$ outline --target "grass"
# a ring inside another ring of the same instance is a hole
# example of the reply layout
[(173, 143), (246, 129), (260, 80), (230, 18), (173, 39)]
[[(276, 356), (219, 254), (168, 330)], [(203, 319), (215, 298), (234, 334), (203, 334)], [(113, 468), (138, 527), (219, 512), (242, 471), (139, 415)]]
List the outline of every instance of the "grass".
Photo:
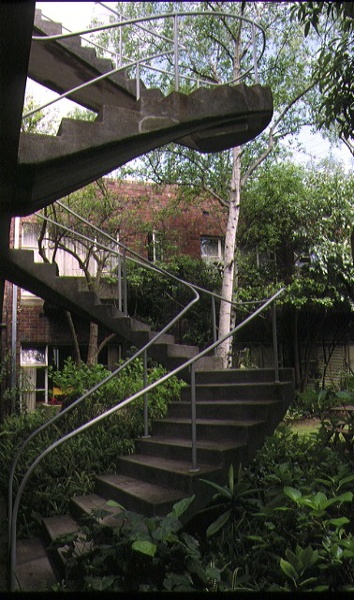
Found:
[(308, 435), (312, 433), (316, 433), (320, 430), (321, 423), (319, 419), (314, 418), (312, 419), (306, 419), (290, 421), (287, 422), (287, 425), (291, 428), (293, 432), (302, 435)]

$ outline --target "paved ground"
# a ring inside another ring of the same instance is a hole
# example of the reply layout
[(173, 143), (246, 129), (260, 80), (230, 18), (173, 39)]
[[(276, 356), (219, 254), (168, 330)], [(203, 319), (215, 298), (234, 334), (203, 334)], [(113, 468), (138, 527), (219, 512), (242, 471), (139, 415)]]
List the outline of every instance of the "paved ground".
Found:
[(6, 577), (7, 555), (7, 542), (8, 544), (7, 526), (6, 503), (4, 497), (0, 495), (0, 593), (7, 590)]

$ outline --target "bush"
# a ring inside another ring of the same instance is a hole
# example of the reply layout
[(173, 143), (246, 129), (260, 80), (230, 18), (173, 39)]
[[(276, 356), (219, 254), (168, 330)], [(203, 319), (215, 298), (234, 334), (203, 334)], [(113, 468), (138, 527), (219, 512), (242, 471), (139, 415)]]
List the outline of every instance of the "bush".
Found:
[[(128, 310), (130, 315), (148, 323), (154, 330), (160, 330), (172, 320), (194, 297), (192, 292), (184, 285), (170, 278), (133, 264), (129, 266), (127, 274), (129, 306)], [(211, 297), (201, 293), (198, 303), (192, 306), (188, 312), (183, 316), (183, 320), (178, 322), (172, 333), (180, 343), (191, 344), (203, 347), (212, 341), (212, 310)], [(194, 284), (211, 291), (221, 291), (221, 278), (220, 273), (214, 265), (210, 265), (201, 259), (197, 259), (182, 255), (176, 257), (165, 263), (158, 263), (159, 266), (180, 279)]]
[[(95, 512), (97, 519), (91, 520), (77, 533), (56, 542), (55, 547), (64, 548), (64, 554), (69, 566), (68, 576), (63, 586), (57, 586), (60, 591), (80, 592), (84, 591), (147, 592), (168, 591), (179, 592), (210, 591), (220, 578), (220, 571), (211, 565), (205, 565), (198, 542), (191, 536), (184, 532), (179, 518), (193, 500), (193, 497), (181, 501), (174, 506), (172, 511), (165, 517), (145, 517), (139, 514), (127, 511), (121, 507), (121, 512), (113, 514), (110, 510)], [(106, 516), (115, 519), (117, 523), (112, 527), (106, 526), (99, 520)], [(110, 501), (107, 506), (120, 507), (117, 503)], [(80, 553), (76, 551), (80, 543)]]
[[(354, 589), (354, 539), (351, 528), (353, 520), (353, 481), (351, 457), (345, 459), (332, 448), (324, 443), (320, 435), (300, 436), (293, 434), (286, 426), (280, 426), (275, 434), (269, 438), (250, 466), (239, 473), (237, 481), (220, 491), (215, 499), (218, 510), (210, 513), (214, 520), (205, 523), (206, 531), (199, 533), (204, 541), (203, 552), (226, 574), (221, 584), (224, 590), (243, 591), (312, 591), (327, 590), (332, 591)], [(226, 568), (224, 556), (228, 558)]]
[[(19, 521), (19, 534), (24, 537), (31, 535), (38, 530), (38, 525), (33, 517), (37, 515), (48, 516), (67, 512), (70, 499), (73, 495), (93, 492), (95, 475), (110, 472), (115, 472), (117, 456), (134, 452), (134, 439), (143, 433), (143, 398), (139, 398), (125, 408), (115, 413), (59, 446), (41, 461), (28, 481), (20, 506)], [(63, 435), (71, 431), (142, 388), (142, 363), (138, 359), (116, 378), (111, 380), (105, 387), (66, 414), (60, 419), (34, 437), (26, 448), (18, 464), (14, 485), (15, 493), (19, 484), (19, 474), (23, 475), (28, 467), (42, 451)], [(3, 467), (0, 474), (0, 491), (7, 495), (8, 483), (7, 479), (14, 456), (28, 435), (48, 420), (58, 408), (43, 406), (28, 414), (14, 415), (6, 419), (0, 427), (0, 453), (3, 458)], [(70, 400), (74, 400), (85, 389), (86, 385), (105, 377), (109, 372), (99, 364), (91, 369), (84, 365), (76, 368), (72, 362), (68, 360), (63, 371), (51, 376), (56, 385), (70, 380), (71, 384)], [(148, 399), (149, 419), (161, 418), (166, 412), (168, 402), (179, 397), (180, 382), (174, 378), (165, 382), (150, 392)], [(161, 377), (165, 371), (159, 367), (150, 369), (148, 376), (149, 383)]]
[(343, 400), (343, 392), (336, 391), (331, 389), (315, 390), (309, 389), (304, 392), (297, 392), (294, 402), (288, 411), (287, 416), (294, 419), (313, 418), (323, 418), (332, 407), (342, 404)]

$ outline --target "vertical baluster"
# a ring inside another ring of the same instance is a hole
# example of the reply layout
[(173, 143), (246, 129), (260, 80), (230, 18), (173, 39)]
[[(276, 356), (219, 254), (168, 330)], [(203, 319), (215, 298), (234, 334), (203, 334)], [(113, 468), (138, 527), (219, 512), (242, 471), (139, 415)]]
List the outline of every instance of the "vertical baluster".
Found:
[(279, 375), (278, 352), (277, 334), (276, 311), (276, 306), (275, 302), (273, 302), (272, 307), (272, 321), (273, 343), (274, 360), (275, 382), (279, 384)]
[(197, 444), (196, 421), (196, 398), (195, 375), (195, 363), (192, 363), (191, 368), (191, 407), (192, 443), (192, 465), (189, 472), (195, 472), (199, 471), (199, 467), (197, 465)]

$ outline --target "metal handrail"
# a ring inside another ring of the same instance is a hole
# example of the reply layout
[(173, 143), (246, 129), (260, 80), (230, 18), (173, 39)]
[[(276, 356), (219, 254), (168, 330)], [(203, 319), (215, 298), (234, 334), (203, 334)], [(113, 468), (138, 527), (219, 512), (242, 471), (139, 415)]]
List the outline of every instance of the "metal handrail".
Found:
[[(182, 77), (195, 82), (198, 87), (201, 83), (205, 85), (214, 86), (229, 84), (230, 85), (243, 78), (254, 69), (256, 83), (258, 83), (258, 63), (261, 59), (265, 50), (265, 34), (264, 30), (261, 26), (250, 19), (229, 13), (218, 11), (180, 11), (137, 18), (84, 29), (79, 31), (46, 36), (33, 36), (31, 41), (36, 42), (57, 41), (68, 39), (72, 37), (78, 36), (114, 28), (121, 28), (128, 25), (137, 25), (143, 22), (150, 22), (155, 20), (171, 18), (174, 20), (174, 39), (165, 38), (173, 44), (173, 50), (167, 50), (161, 53), (135, 60), (111, 70), (79, 86), (73, 88), (59, 95), (58, 97), (23, 115), (23, 119), (27, 118), (36, 112), (41, 110), (69, 96), (74, 93), (91, 85), (97, 82), (108, 78), (119, 71), (134, 67), (138, 70), (142, 66), (149, 69), (150, 67), (147, 62), (168, 54), (174, 54), (174, 70), (175, 88), (177, 92), (179, 88), (179, 78)], [(186, 16), (203, 16), (222, 17), (234, 19), (245, 22), (251, 25), (252, 29), (253, 59), (254, 64), (241, 75), (237, 79), (233, 78), (223, 84), (211, 82), (202, 78), (195, 78), (179, 73), (178, 55), (181, 49), (185, 49), (179, 40), (178, 19)], [(255, 32), (256, 27), (262, 36), (262, 47), (258, 58), (256, 55)], [(137, 76), (137, 101), (140, 97), (138, 78)], [(159, 35), (152, 31), (148, 31), (153, 35)], [(157, 70), (156, 67), (151, 67), (152, 70)], [(166, 74), (174, 75), (167, 71)]]

